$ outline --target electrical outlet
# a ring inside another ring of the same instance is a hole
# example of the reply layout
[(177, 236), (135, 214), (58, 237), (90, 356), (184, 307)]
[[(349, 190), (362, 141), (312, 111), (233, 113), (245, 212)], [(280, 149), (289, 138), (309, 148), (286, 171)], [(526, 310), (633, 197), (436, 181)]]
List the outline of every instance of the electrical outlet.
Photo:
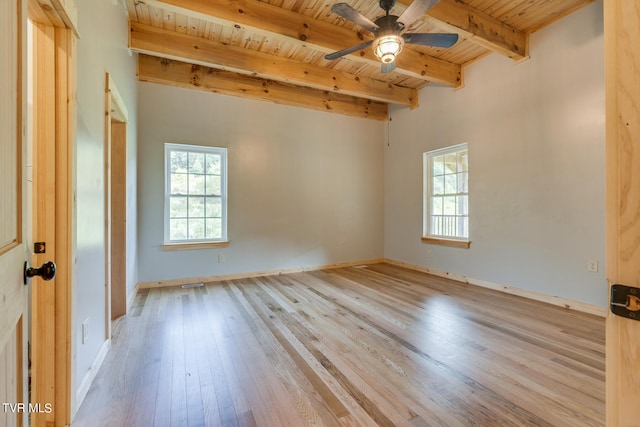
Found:
[(218, 254), (218, 263), (223, 263), (225, 262), (225, 258), (224, 254)]
[(588, 265), (587, 267), (589, 272), (598, 272), (598, 261), (596, 260), (590, 260), (588, 261)]
[(82, 344), (84, 344), (88, 341), (89, 331), (89, 318), (87, 318), (82, 324)]

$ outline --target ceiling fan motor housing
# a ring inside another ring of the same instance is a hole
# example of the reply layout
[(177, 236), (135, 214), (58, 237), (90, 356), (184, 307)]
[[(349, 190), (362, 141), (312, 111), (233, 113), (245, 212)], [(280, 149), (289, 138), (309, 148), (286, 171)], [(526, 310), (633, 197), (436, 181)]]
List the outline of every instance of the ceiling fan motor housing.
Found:
[(390, 34), (398, 34), (404, 29), (404, 25), (397, 21), (398, 17), (394, 15), (387, 15), (379, 18), (375, 20), (375, 24), (379, 26), (379, 29), (375, 32), (378, 36)]
[(380, 0), (379, 3), (380, 8), (381, 8), (386, 11), (390, 11), (393, 6), (395, 5), (396, 1), (397, 0)]

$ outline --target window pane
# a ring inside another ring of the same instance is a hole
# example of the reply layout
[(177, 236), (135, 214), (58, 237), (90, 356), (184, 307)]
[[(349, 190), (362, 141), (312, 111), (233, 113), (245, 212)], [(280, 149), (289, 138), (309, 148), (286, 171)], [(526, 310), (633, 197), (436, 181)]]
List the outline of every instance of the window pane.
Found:
[(214, 217), (218, 218), (222, 217), (222, 202), (220, 198), (208, 197), (206, 199), (206, 203), (205, 216), (209, 218)]
[(443, 173), (456, 173), (457, 171), (457, 157), (455, 153), (445, 154), (445, 172)]
[(170, 240), (187, 240), (187, 219), (170, 219)]
[(188, 154), (189, 172), (199, 174), (204, 172), (204, 157), (205, 157), (204, 153), (194, 153), (190, 152)]
[(457, 215), (464, 215), (464, 216), (468, 215), (468, 196), (458, 196), (457, 199)]
[(197, 175), (189, 174), (189, 193), (187, 194), (194, 195), (205, 195), (205, 175)]
[(208, 218), (206, 220), (206, 238), (218, 239), (222, 238), (222, 220), (217, 218), (212, 219)]
[(435, 176), (444, 174), (444, 156), (440, 155), (442, 156), (437, 156), (433, 157), (432, 175)]
[(188, 194), (187, 185), (187, 174), (179, 173), (171, 173), (171, 194)]
[(425, 181), (428, 186), (424, 195), (426, 204), (425, 203), (424, 219), (428, 229), (424, 232), (430, 235), (446, 238), (468, 238), (469, 232), (469, 198), (468, 150), (466, 143), (430, 152), (423, 153)]
[(466, 172), (462, 172), (457, 174), (458, 177), (457, 182), (457, 187), (458, 185), (457, 192), (460, 193), (468, 193), (468, 173)]
[(443, 213), (443, 198), (441, 197), (432, 197), (432, 201), (431, 210), (432, 215), (442, 215)]
[(450, 175), (445, 175), (445, 194), (455, 194), (457, 191), (457, 176), (456, 174), (452, 174)]
[(213, 174), (220, 175), (221, 171), (221, 156), (217, 154), (206, 154), (206, 166), (205, 173), (209, 174)]
[(198, 218), (196, 219), (189, 219), (188, 238), (191, 239), (205, 239), (205, 222), (204, 218)]
[(225, 188), (227, 172), (226, 150), (222, 148), (174, 144), (166, 143), (165, 150), (166, 179), (165, 183), (167, 196), (165, 212), (166, 230), (165, 238), (167, 242), (176, 241), (184, 242), (191, 240), (219, 240), (226, 237), (226, 199)]
[(170, 172), (176, 172), (187, 173), (187, 153), (178, 151), (171, 151), (170, 158)]
[(456, 211), (456, 197), (454, 196), (443, 197), (443, 207), (444, 215), (455, 215)]
[(451, 219), (452, 217), (447, 216), (443, 216), (442, 219), (441, 230), (441, 234), (445, 236), (447, 236), (451, 235), (451, 227), (452, 223)]
[(458, 219), (460, 222), (459, 237), (468, 238), (469, 234), (468, 217), (463, 217)]
[(204, 217), (204, 197), (189, 197), (188, 204), (188, 214), (190, 218), (200, 218)]
[(170, 197), (170, 218), (174, 218), (178, 217), (185, 218), (187, 217), (187, 197)]
[(438, 176), (433, 178), (433, 194), (435, 195), (439, 195), (444, 194), (444, 186), (445, 188), (444, 181), (444, 176)]
[(468, 152), (469, 151), (465, 150), (457, 153), (458, 161), (458, 171), (468, 171)]
[(211, 195), (221, 195), (221, 177), (214, 175), (206, 175), (206, 193), (204, 194)]
[(442, 235), (441, 224), (442, 217), (438, 216), (432, 216), (431, 221), (431, 233), (435, 235)]

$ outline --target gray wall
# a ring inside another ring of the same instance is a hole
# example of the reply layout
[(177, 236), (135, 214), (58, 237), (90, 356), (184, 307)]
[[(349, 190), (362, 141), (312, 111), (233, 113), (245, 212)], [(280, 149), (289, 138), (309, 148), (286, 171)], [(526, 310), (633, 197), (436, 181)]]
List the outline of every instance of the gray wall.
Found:
[[(530, 40), (531, 59), (518, 65), (495, 53), (465, 68), (465, 87), (457, 91), (432, 85), (420, 92), (421, 107), (415, 110), (393, 109), (385, 158), (385, 256), (392, 259), (496, 283), (604, 307), (607, 300), (604, 270), (605, 250), (605, 186), (604, 169), (605, 122), (602, 3), (594, 3), (533, 34)], [(468, 141), (470, 156), (470, 250), (422, 244), (422, 152)], [(588, 260), (599, 260), (599, 273), (587, 272)]]
[[(143, 282), (316, 266), (341, 262), (381, 258), (383, 254), (383, 123), (333, 114), (148, 83), (138, 83), (139, 173), (138, 201), (139, 211), (139, 281)], [(166, 142), (228, 147), (228, 227), (229, 247), (222, 248), (163, 252), (164, 146)], [(219, 254), (224, 255), (224, 262), (219, 262)]]
[[(77, 43), (77, 71), (78, 95), (76, 160), (77, 194), (76, 229), (77, 268), (74, 287), (72, 336), (73, 357), (72, 388), (74, 397), (87, 378), (90, 369), (106, 340), (105, 329), (106, 314), (105, 281), (105, 189), (104, 176), (105, 154), (104, 146), (105, 134), (105, 73), (110, 73), (125, 103), (129, 113), (127, 140), (128, 197), (127, 218), (128, 233), (127, 288), (132, 291), (136, 282), (136, 133), (137, 95), (135, 85), (136, 77), (135, 58), (129, 55), (127, 48), (128, 25), (127, 15), (121, 2), (102, 0), (83, 0), (77, 2), (80, 38)], [(82, 344), (81, 323), (89, 318), (89, 335), (86, 343)], [(81, 402), (74, 401), (72, 410)]]

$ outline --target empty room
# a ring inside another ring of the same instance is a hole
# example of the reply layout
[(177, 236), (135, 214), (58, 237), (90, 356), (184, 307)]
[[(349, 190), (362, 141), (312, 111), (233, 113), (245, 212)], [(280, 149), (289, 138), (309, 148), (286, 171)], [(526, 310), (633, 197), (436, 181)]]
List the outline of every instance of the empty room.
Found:
[(627, 0), (284, 0), (13, 0), (3, 3), (2, 128), (0, 334), (0, 426), (631, 426), (639, 418), (640, 310), (640, 118), (637, 101), (640, 97), (640, 8)]

